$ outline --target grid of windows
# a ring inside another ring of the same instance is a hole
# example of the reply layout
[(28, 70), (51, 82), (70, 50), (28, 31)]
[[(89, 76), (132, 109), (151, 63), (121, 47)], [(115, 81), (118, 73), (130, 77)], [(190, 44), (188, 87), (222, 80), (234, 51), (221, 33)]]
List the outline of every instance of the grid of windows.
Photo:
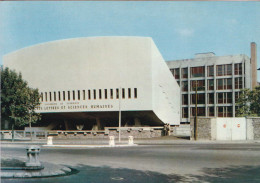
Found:
[[(121, 90), (118, 88), (114, 89), (109, 89), (111, 90), (105, 89), (104, 90), (100, 89), (96, 90), (96, 89), (91, 90), (87, 90), (87, 96), (88, 100), (95, 99), (102, 99), (102, 95), (104, 99), (108, 99), (109, 95), (111, 100), (112, 98), (113, 100), (113, 93), (115, 89), (116, 95), (116, 99), (119, 99), (119, 95), (122, 99), (127, 99), (125, 98), (132, 99), (132, 94), (134, 98), (137, 98), (138, 94), (137, 92), (137, 88), (133, 88), (133, 94), (131, 92), (132, 92), (131, 88), (126, 88), (128, 89), (122, 88)], [(71, 91), (45, 92), (41, 92), (40, 95), (40, 100), (41, 102), (46, 101), (44, 102), (51, 101), (62, 101), (60, 100), (67, 101), (65, 100), (67, 99), (69, 102), (71, 98), (74, 100), (86, 100), (86, 90), (73, 90)], [(91, 92), (93, 92), (93, 95), (91, 95)], [(110, 91), (110, 94), (107, 92)], [(67, 94), (67, 98), (66, 98), (66, 94)], [(103, 91), (104, 93), (101, 92)]]
[[(182, 95), (181, 102), (183, 106), (182, 111), (182, 117), (187, 118), (193, 115), (194, 111), (193, 106), (187, 109), (187, 105), (194, 105), (195, 103), (196, 96), (194, 92), (197, 86), (198, 94), (198, 104), (201, 104), (198, 108), (198, 115), (204, 116), (206, 115), (211, 116), (228, 117), (233, 116), (233, 106), (229, 106), (226, 104), (232, 104), (238, 100), (240, 94), (242, 93), (237, 90), (243, 89), (244, 85), (244, 79), (241, 75), (244, 73), (243, 67), (243, 63), (234, 63), (233, 65), (231, 64), (214, 65), (200, 66), (191, 67), (175, 68), (170, 69), (173, 75), (177, 81), (181, 89)], [(202, 79), (198, 77), (208, 77), (210, 78)], [(188, 92), (190, 86), (190, 91), (194, 91), (188, 94)], [(227, 90), (233, 90), (238, 89), (232, 92)], [(206, 93), (202, 92), (206, 90), (208, 91)], [(213, 93), (215, 88), (217, 91)], [(190, 84), (189, 82), (188, 78), (190, 78)], [(226, 90), (221, 92), (219, 90)], [(190, 102), (187, 102), (189, 98)], [(222, 104), (225, 106), (220, 106)], [(195, 80), (195, 78), (199, 78)], [(206, 107), (203, 106), (206, 105)]]

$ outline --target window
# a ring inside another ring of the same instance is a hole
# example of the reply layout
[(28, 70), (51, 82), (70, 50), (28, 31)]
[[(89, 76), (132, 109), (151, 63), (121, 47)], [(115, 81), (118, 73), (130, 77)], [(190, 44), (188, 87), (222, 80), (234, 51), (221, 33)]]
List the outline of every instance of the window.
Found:
[(218, 117), (224, 117), (224, 107), (217, 107), (218, 111)]
[(188, 91), (188, 81), (182, 81), (182, 91)]
[(78, 90), (78, 100), (80, 100), (80, 90)]
[(207, 66), (208, 69), (207, 72), (208, 77), (213, 77), (214, 75), (214, 66), (213, 65), (211, 66)]
[(240, 78), (235, 78), (235, 89), (242, 89), (242, 77), (238, 77)]
[(94, 88), (93, 92), (93, 96), (95, 100), (96, 98), (96, 90)]
[(50, 91), (49, 93), (50, 101), (52, 101), (52, 96)]
[(70, 91), (68, 91), (68, 100), (70, 100)]
[(234, 67), (235, 71), (234, 74), (237, 75), (242, 75), (242, 63), (239, 63), (234, 65), (235, 69)]
[(105, 95), (105, 99), (107, 99), (107, 89), (104, 90)]
[(88, 90), (88, 98), (90, 101), (91, 97), (91, 92), (92, 91)]
[(65, 91), (63, 91), (63, 101), (65, 101)]
[(43, 103), (43, 93), (41, 91), (41, 100)]
[(117, 87), (116, 92), (116, 99), (119, 99), (119, 89)]
[(110, 89), (110, 98), (113, 99), (113, 89)]
[(224, 79), (217, 79), (217, 89), (219, 90), (223, 90), (224, 88), (224, 81), (223, 83)]
[(214, 80), (213, 79), (209, 79), (208, 82), (208, 90), (214, 90)]
[(214, 107), (208, 107), (208, 116), (212, 116), (210, 117), (214, 116)]
[(99, 99), (102, 99), (102, 91), (103, 90), (99, 89)]
[(217, 79), (217, 90), (221, 90), (232, 89), (232, 79), (230, 78), (226, 79)]
[(232, 92), (228, 92), (230, 93), (226, 93), (226, 103), (232, 103)]
[(54, 101), (56, 101), (56, 92), (54, 92)]
[(128, 88), (128, 98), (131, 98), (131, 88)]
[(229, 79), (225, 79), (226, 83), (226, 89), (232, 89), (232, 79), (230, 77)]
[(190, 87), (191, 91), (196, 91), (196, 84), (197, 86), (197, 91), (204, 91), (205, 89), (205, 80), (200, 80), (196, 81), (191, 81), (191, 89)]
[(217, 98), (218, 104), (232, 104), (232, 92), (227, 92), (223, 93), (217, 93)]
[(205, 77), (205, 69), (202, 65), (202, 67), (192, 67), (191, 70), (191, 75), (192, 79), (194, 77)]
[(208, 104), (214, 104), (214, 93), (208, 93)]
[(86, 94), (84, 89), (83, 92), (83, 100), (86, 100)]
[(123, 87), (122, 92), (122, 97), (124, 100), (125, 96), (125, 89)]
[(175, 69), (174, 70), (174, 75), (175, 79), (179, 79), (180, 78), (179, 73), (179, 68)]
[(137, 88), (134, 88), (134, 98), (137, 98)]
[(188, 105), (188, 94), (183, 94), (182, 97), (182, 105)]
[(221, 76), (232, 75), (232, 64), (229, 64), (225, 65), (217, 65), (217, 76)]
[[(204, 94), (199, 93), (201, 94), (197, 94), (197, 104), (205, 104), (205, 94), (203, 93)], [(191, 104), (196, 104), (196, 94), (192, 94), (191, 97)]]
[(188, 118), (188, 108), (187, 107), (183, 107), (182, 110), (182, 118)]
[(75, 100), (75, 91), (74, 90), (72, 91), (73, 95), (73, 100)]
[[(197, 112), (197, 116), (205, 116), (205, 107), (197, 107)], [(194, 106), (193, 108), (192, 106), (191, 111), (192, 116), (196, 116), (196, 109)]]
[(218, 115), (218, 117), (232, 117), (233, 115), (232, 107), (230, 106), (225, 107), (227, 106), (220, 106), (222, 107), (217, 107)]
[(232, 64), (228, 64), (227, 66), (226, 64), (226, 75), (232, 75)]
[(58, 100), (61, 101), (61, 94), (59, 90), (58, 95)]
[(182, 78), (188, 78), (188, 68), (183, 68), (182, 71)]
[(224, 100), (223, 93), (219, 93), (217, 94), (218, 100), (218, 104), (223, 104), (224, 102)]

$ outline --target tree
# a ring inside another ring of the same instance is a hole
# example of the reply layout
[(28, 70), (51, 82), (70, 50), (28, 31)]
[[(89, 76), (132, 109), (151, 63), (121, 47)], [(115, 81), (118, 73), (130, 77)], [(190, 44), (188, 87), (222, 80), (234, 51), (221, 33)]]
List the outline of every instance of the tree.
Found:
[(253, 90), (245, 89), (243, 89), (236, 103), (236, 115), (237, 117), (254, 116), (260, 116), (260, 86), (256, 86)]
[(41, 103), (39, 102), (40, 96), (38, 90), (28, 87), (27, 82), (22, 79), (21, 73), (18, 74), (14, 71), (7, 68), (1, 68), (1, 115), (3, 120), (6, 120), (11, 123), (12, 130), (16, 127), (22, 126), (26, 125), (30, 123), (34, 123), (40, 119), (40, 114), (35, 112), (35, 108)]

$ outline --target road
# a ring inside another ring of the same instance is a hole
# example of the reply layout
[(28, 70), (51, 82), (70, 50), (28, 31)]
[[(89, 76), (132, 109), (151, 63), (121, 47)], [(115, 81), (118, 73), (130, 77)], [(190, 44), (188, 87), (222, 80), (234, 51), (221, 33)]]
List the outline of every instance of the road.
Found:
[[(97, 148), (80, 149), (46, 148), (42, 148), (40, 156), (41, 161), (57, 164), (65, 165), (81, 171), (76, 174), (64, 177), (60, 177), (40, 179), (22, 179), (2, 180), (2, 182), (260, 182), (260, 143), (208, 143), (191, 143), (163, 145), (141, 145), (133, 147)], [(2, 146), (2, 156), (6, 158), (25, 158), (25, 146), (21, 145), (17, 146)]]

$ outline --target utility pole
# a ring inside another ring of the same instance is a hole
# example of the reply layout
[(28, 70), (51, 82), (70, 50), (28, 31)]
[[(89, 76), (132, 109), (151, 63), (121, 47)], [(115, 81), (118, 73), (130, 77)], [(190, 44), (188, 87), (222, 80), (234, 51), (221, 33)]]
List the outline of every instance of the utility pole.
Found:
[(195, 121), (194, 126), (195, 132), (195, 136), (194, 137), (196, 141), (197, 139), (197, 101), (198, 97), (197, 92), (198, 85), (198, 81), (196, 79), (195, 85), (196, 83), (195, 87), (196, 85), (196, 90), (194, 91), (196, 91), (195, 95), (196, 99), (195, 104)]
[(118, 92), (119, 98), (119, 142), (121, 142), (121, 94), (120, 96), (121, 86), (119, 89), (119, 94)]

